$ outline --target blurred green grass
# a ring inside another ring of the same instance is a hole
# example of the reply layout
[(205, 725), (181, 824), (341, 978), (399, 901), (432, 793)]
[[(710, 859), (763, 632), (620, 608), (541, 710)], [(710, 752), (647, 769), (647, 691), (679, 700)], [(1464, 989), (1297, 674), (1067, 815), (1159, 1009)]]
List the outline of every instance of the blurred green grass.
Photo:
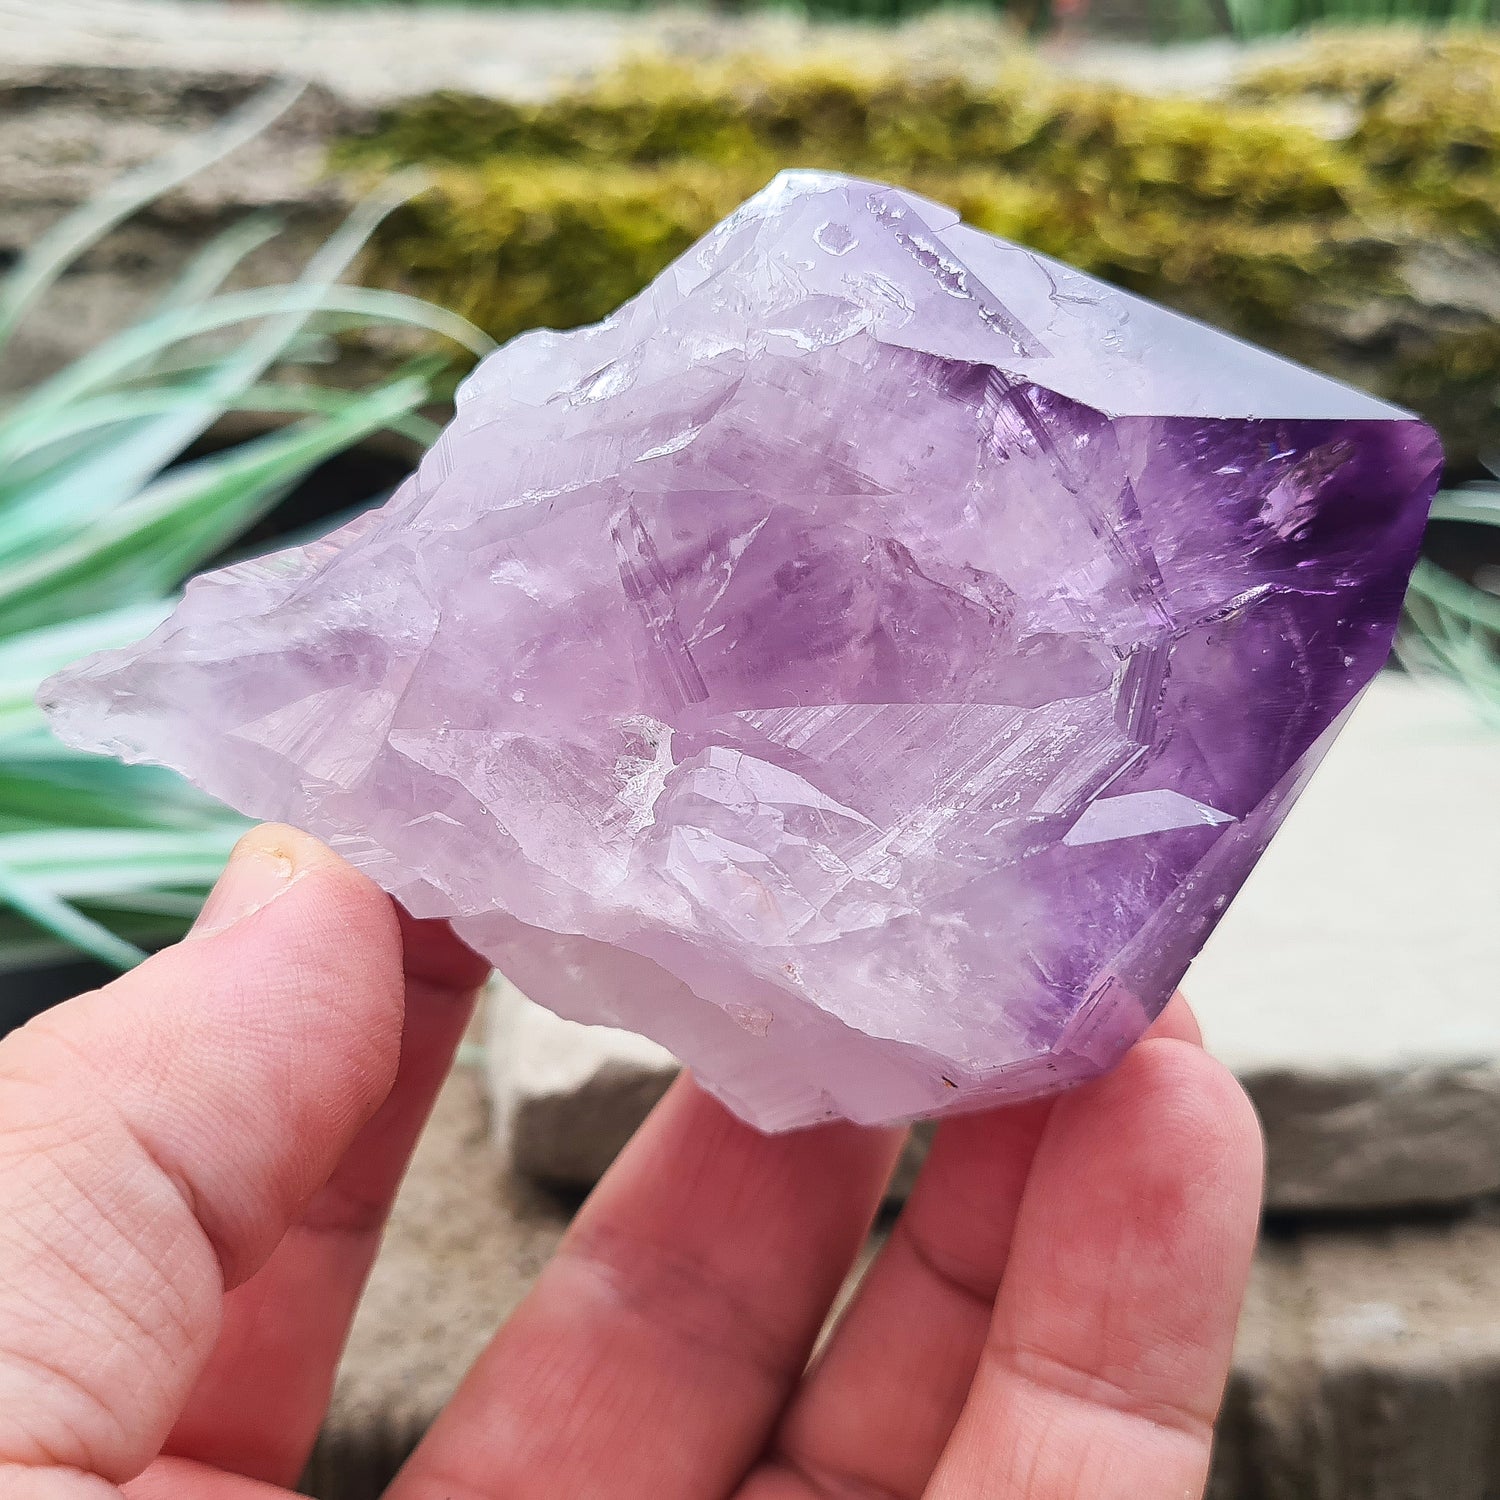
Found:
[[(164, 770), (72, 752), (51, 736), (33, 699), (42, 678), (88, 652), (128, 644), (164, 618), (183, 580), (263, 517), (321, 462), (381, 431), (400, 433), (420, 452), (437, 431), (421, 413), (451, 360), (441, 354), (414, 360), (369, 390), (340, 390), (299, 378), (297, 369), (329, 332), (401, 324), (484, 351), (491, 343), (463, 320), (400, 293), (345, 286), (340, 281), (375, 226), (412, 186), (394, 180), (372, 194), (322, 246), (291, 285), (225, 292), (226, 279), (277, 227), (257, 218), (234, 227), (205, 247), (151, 314), (0, 408), (0, 971), (82, 952), (119, 967), (183, 932), (244, 822)], [(295, 89), (278, 87), (170, 158), (141, 169), (57, 225), (0, 281), (0, 348), (70, 266), (118, 222), (260, 131), (291, 102)], [(282, 419), (266, 434), (199, 457), (181, 456), (223, 416), (236, 411)]]

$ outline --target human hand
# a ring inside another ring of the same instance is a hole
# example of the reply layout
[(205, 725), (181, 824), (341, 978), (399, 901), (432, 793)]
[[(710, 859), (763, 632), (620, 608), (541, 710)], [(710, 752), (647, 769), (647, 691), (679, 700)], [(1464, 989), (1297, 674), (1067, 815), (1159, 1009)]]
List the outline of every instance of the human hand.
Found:
[[(832, 1337), (809, 1370), (807, 1356), (877, 1206), (900, 1134), (838, 1125), (767, 1139), (740, 1124), (686, 1079), (677, 1084), (579, 1214), (557, 1255), (395, 1482), (389, 1500), (1079, 1500), (1160, 1500), (1199, 1496), (1256, 1226), (1260, 1138), (1244, 1094), (1201, 1050), (1187, 1009), (1177, 1001), (1113, 1074), (1056, 1101), (957, 1119), (943, 1125), (914, 1195)], [(0, 1495), (10, 1500), (243, 1500), (286, 1500), (316, 1437), (343, 1338), (404, 1164), (467, 1020), (484, 967), (440, 925), (401, 920), (387, 897), (307, 836), (272, 827), (243, 842), (192, 939), (0, 1042)]]

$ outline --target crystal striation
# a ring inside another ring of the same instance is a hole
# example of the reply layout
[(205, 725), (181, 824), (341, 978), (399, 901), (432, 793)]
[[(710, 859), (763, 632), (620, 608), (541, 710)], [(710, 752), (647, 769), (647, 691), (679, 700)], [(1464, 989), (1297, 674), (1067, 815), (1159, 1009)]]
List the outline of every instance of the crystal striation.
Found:
[(733, 1110), (767, 1130), (840, 1116), (873, 1123), (1047, 1093), (1111, 1066), (1161, 1007), (1387, 652), (1440, 464), (1434, 435), (1400, 411), (960, 223), (951, 211), (900, 190), (819, 173), (780, 176), (601, 325), (518, 337), (468, 379), (453, 423), (394, 499), (322, 541), (196, 579), (176, 613), (144, 643), (70, 668), (42, 693), (59, 733), (72, 744), (173, 766), (241, 810), (314, 830), (418, 914), (444, 917), (527, 993), (565, 1016), (643, 1031), (676, 1052)]

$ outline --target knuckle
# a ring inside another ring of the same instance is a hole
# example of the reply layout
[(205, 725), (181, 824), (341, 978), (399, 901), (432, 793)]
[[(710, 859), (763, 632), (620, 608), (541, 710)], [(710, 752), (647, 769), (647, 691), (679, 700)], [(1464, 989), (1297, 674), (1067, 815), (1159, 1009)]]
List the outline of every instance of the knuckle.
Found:
[(1112, 1369), (1108, 1360), (1101, 1359), (1097, 1368), (1090, 1368), (1037, 1345), (1015, 1340), (992, 1343), (990, 1354), (1011, 1377), (1065, 1401), (1078, 1401), (1098, 1410), (1111, 1412), (1195, 1439), (1205, 1439), (1211, 1432), (1215, 1410), (1206, 1410), (1163, 1389), (1151, 1390), (1150, 1385), (1129, 1362)]
[(708, 1353), (753, 1372), (769, 1386), (778, 1386), (807, 1358), (800, 1333), (777, 1325), (766, 1309), (749, 1303), (742, 1291), (715, 1266), (660, 1242), (603, 1226), (575, 1226), (552, 1263), (579, 1278), (578, 1285), (607, 1309), (606, 1316), (626, 1318), (703, 1353)]

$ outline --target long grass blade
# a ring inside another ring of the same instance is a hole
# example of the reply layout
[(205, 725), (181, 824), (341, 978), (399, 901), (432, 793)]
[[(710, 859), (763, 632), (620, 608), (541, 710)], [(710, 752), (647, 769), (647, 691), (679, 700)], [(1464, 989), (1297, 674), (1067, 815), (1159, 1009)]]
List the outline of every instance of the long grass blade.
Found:
[(45, 739), (29, 754), (6, 756), (0, 766), (0, 826), (8, 833), (74, 826), (121, 828), (183, 829), (202, 826), (209, 803), (183, 779), (157, 766), (125, 766), (109, 758), (66, 751), (51, 741), (52, 754), (44, 752)]
[[(49, 429), (47, 451), (72, 448), (92, 434), (108, 442), (118, 425), (170, 411), (183, 398), (178, 386), (115, 391), (84, 399), (70, 406)], [(345, 391), (321, 386), (269, 380), (246, 389), (224, 406), (224, 413), (280, 415), (336, 415), (354, 399)], [(427, 419), (399, 418), (391, 430), (425, 448), (433, 442), (442, 428)], [(12, 467), (46, 457), (33, 449), (18, 451)], [(0, 483), (0, 496), (10, 486)]]
[(219, 808), (216, 820), (196, 829), (154, 830), (71, 828), (0, 835), (0, 865), (22, 880), (72, 900), (103, 901), (113, 892), (150, 888), (206, 886), (218, 875), (235, 843), (249, 824)]
[(217, 293), (228, 278), (248, 256), (281, 232), (281, 224), (270, 215), (254, 214), (217, 235), (194, 259), (157, 305), (157, 312), (168, 312), (179, 307), (194, 305)]
[(1460, 489), (1439, 492), (1434, 501), (1431, 512), (1432, 520), (1457, 521), (1500, 526), (1500, 484), (1478, 482)]
[[(464, 320), (408, 297), (339, 283), (372, 228), (411, 186), (400, 181), (360, 204), (289, 287), (225, 293), (225, 283), (276, 227), (267, 219), (248, 220), (212, 241), (188, 267), (145, 322), (123, 332), (0, 411), (0, 969), (81, 952), (122, 967), (180, 935), (246, 824), (163, 767), (125, 764), (67, 749), (52, 738), (33, 700), (38, 681), (83, 653), (135, 640), (158, 624), (171, 605), (167, 596), (189, 572), (225, 549), (318, 463), (383, 427), (429, 443), (437, 428), (419, 415), (445, 359), (417, 359), (378, 389), (356, 394), (275, 378), (271, 368), (329, 358), (341, 330), (387, 323), (437, 333), (481, 354), (493, 343)], [(290, 89), (216, 131), (205, 147), (143, 170), (44, 238), (0, 289), (0, 332), (7, 333), (80, 250), (141, 202), (252, 133), (290, 101)], [(296, 424), (207, 457), (181, 463), (182, 452), (227, 410), (300, 417)]]
[(394, 382), (352, 402), (344, 412), (318, 422), (305, 423), (167, 473), (138, 497), (67, 540), (0, 567), (0, 637), (54, 623), (86, 610), (102, 596), (140, 602), (176, 587), (193, 567), (218, 551), (268, 509), (295, 482), (324, 459), (390, 424), (398, 416), (410, 412), (426, 398), (427, 382), (412, 378)]
[(0, 286), (0, 350), (4, 347), (19, 322), (82, 251), (137, 210), (257, 136), (290, 107), (306, 88), (304, 82), (289, 80), (268, 88), (216, 128), (190, 141), (168, 155), (122, 177), (86, 205), (68, 215), (46, 233), (22, 257)]
[(33, 484), (15, 522), (21, 534), (45, 518), (64, 525), (76, 521), (79, 508), (95, 513), (113, 507), (161, 470), (170, 459), (204, 433), (242, 391), (259, 379), (318, 308), (329, 287), (348, 267), (378, 222), (407, 196), (410, 188), (395, 182), (370, 195), (316, 253), (295, 285), (308, 299), (285, 299), (236, 352), (223, 359), (201, 385), (187, 389), (178, 403), (79, 465)]
[(76, 401), (114, 381), (176, 343), (277, 314), (289, 305), (295, 312), (345, 314), (364, 321), (414, 327), (448, 338), (479, 356), (492, 351), (495, 342), (464, 318), (404, 294), (378, 289), (337, 285), (324, 289), (294, 286), (227, 294), (153, 319), (113, 338), (41, 386), (0, 421), (0, 465), (10, 462), (14, 454), (45, 440), (46, 426)]
[(120, 970), (129, 970), (148, 956), (142, 949), (118, 936), (101, 923), (87, 916), (42, 886), (24, 879), (0, 862), (0, 899), (60, 941)]

